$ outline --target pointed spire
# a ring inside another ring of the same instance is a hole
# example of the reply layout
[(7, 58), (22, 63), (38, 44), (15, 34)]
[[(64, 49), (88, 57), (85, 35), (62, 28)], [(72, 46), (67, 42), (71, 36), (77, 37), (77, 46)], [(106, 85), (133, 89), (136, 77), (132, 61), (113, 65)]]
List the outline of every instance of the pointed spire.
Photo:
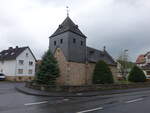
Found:
[(78, 25), (77, 25), (70, 19), (69, 14), (64, 21), (63, 20), (62, 24), (60, 24), (58, 28), (50, 37), (53, 37), (62, 33), (69, 31), (79, 35), (86, 38), (86, 36), (79, 30)]

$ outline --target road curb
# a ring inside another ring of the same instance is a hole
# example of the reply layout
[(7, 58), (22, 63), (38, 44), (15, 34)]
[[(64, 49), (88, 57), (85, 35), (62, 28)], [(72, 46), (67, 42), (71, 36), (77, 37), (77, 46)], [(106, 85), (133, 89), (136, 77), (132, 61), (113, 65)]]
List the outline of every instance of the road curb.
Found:
[(23, 91), (23, 86), (22, 88), (20, 87), (15, 87), (16, 90), (22, 93), (29, 95), (38, 96), (51, 97), (89, 97), (98, 96), (98, 94), (94, 94), (84, 95), (86, 94), (82, 95), (78, 95), (76, 94), (78, 93), (74, 94), (60, 95), (62, 94), (58, 95), (50, 94), (43, 94), (35, 93), (24, 90)]
[[(150, 90), (150, 87), (141, 88), (137, 89), (123, 89), (119, 90), (103, 91), (95, 93), (92, 92), (91, 94), (88, 92), (87, 91), (85, 95), (85, 93), (80, 93), (82, 95), (78, 95), (79, 93), (75, 93), (73, 94), (69, 93), (65, 93), (63, 94), (59, 92), (57, 93), (51, 94), (47, 93), (43, 93), (41, 90), (42, 93), (37, 93), (36, 91), (29, 91), (33, 89), (27, 88), (24, 86), (16, 86), (15, 89), (20, 92), (28, 95), (38, 96), (49, 97), (89, 97), (100, 96), (109, 95), (122, 94), (135, 92), (147, 90)], [(39, 92), (39, 90), (37, 91)]]
[(15, 89), (19, 92), (29, 95), (40, 96), (49, 96), (47, 95), (43, 95), (34, 93), (28, 92), (19, 88), (20, 87), (15, 87)]

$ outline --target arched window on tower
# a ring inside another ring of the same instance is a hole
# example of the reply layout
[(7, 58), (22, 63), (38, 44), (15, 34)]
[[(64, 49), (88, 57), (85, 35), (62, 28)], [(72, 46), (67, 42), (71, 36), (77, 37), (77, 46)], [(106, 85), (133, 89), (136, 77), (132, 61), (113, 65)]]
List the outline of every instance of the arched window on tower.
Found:
[(83, 45), (83, 41), (81, 41), (81, 47)]
[(54, 47), (56, 45), (56, 41), (54, 41)]
[(60, 39), (60, 43), (62, 44), (63, 43), (63, 39)]
[(76, 43), (76, 39), (74, 37), (73, 42), (74, 43)]

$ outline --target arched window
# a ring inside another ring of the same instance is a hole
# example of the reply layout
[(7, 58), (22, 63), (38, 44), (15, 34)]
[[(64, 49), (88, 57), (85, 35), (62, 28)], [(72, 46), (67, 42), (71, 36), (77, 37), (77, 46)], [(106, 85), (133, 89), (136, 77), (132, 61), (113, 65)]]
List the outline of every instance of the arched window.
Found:
[(73, 42), (74, 43), (76, 43), (76, 39), (74, 37)]
[(56, 45), (56, 41), (54, 41), (54, 45)]
[(62, 44), (63, 43), (63, 39), (60, 39), (60, 43)]
[(83, 45), (83, 41), (81, 41), (81, 47)]

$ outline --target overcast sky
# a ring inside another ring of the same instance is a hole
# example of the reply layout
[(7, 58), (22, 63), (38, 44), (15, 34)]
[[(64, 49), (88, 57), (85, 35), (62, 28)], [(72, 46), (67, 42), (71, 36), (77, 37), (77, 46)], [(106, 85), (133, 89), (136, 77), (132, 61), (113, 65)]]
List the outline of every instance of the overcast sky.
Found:
[(145, 53), (150, 50), (150, 0), (0, 0), (0, 50), (6, 49), (10, 46), (16, 47), (16, 45), (21, 46), (29, 46), (37, 58), (38, 60), (47, 49), (49, 40), (48, 37), (53, 33), (66, 17), (66, 6), (68, 5), (70, 8), (70, 18), (78, 25), (80, 29), (87, 37), (87, 45), (99, 49), (103, 49), (104, 44), (109, 53), (115, 58), (125, 49), (128, 49), (129, 51), (130, 60), (134, 61), (139, 54)]

